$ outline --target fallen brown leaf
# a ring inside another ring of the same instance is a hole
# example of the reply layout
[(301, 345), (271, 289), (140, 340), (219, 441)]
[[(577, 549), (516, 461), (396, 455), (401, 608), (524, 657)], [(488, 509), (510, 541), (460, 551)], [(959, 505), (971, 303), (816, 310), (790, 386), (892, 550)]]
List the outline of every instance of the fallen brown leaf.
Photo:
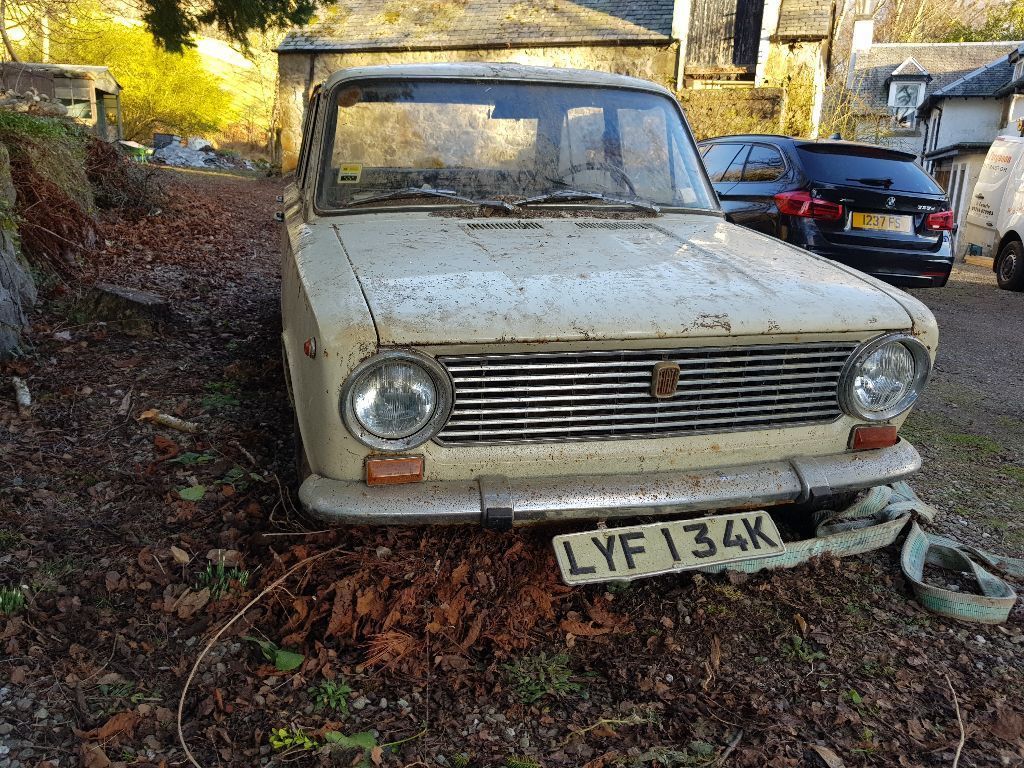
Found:
[(175, 604), (175, 611), (180, 619), (187, 619), (194, 615), (208, 603), (210, 598), (210, 592), (209, 588), (203, 588), (202, 590), (196, 591), (187, 590), (178, 600)]
[(833, 750), (825, 746), (812, 744), (808, 747), (818, 755), (828, 768), (845, 768), (845, 763)]
[(109, 741), (115, 739), (123, 734), (131, 736), (140, 720), (139, 715), (133, 710), (126, 710), (115, 714), (99, 727), (80, 735), (85, 740)]

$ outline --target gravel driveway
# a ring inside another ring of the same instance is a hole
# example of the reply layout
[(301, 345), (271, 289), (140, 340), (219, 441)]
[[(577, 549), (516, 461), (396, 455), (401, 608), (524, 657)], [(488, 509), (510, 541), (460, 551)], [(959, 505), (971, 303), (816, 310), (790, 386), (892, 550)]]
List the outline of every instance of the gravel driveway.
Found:
[(947, 288), (914, 291), (914, 295), (930, 307), (939, 321), (940, 341), (936, 369), (925, 396), (902, 430), (924, 456), (924, 467), (912, 485), (942, 513), (938, 525), (961, 539), (976, 539), (981, 546), (1009, 554), (1024, 555), (1024, 353), (1024, 294), (998, 290), (992, 270), (968, 265), (957, 266)]

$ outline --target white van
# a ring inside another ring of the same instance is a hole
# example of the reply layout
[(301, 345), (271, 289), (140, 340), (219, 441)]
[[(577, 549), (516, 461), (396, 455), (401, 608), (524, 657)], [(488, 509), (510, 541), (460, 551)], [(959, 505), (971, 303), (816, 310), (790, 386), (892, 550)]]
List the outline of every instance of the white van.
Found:
[(1001, 136), (996, 139), (990, 148), (973, 192), (963, 235), (968, 240), (968, 255), (994, 258), (993, 266), (999, 287), (1007, 290), (1024, 291), (1024, 137)]

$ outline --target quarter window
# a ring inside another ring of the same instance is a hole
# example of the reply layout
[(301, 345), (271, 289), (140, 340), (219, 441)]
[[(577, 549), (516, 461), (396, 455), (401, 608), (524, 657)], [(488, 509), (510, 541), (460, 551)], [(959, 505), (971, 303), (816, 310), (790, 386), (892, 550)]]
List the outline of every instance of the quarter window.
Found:
[(785, 173), (785, 164), (780, 152), (774, 148), (762, 145), (752, 145), (745, 164), (742, 176), (742, 182), (770, 182), (778, 179)]

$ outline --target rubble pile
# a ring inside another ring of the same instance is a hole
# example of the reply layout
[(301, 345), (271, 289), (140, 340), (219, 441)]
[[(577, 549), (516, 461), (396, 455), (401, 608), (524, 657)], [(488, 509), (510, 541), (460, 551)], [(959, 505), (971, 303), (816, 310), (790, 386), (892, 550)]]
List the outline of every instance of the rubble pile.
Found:
[(153, 157), (155, 161), (178, 167), (234, 169), (252, 170), (254, 166), (251, 162), (229, 154), (219, 152), (208, 142), (202, 139), (192, 138), (186, 146), (176, 139), (165, 145), (154, 150)]
[(51, 100), (48, 95), (39, 93), (36, 89), (30, 88), (21, 93), (8, 89), (0, 89), (0, 109), (31, 114), (46, 117), (66, 117), (68, 113), (67, 107), (56, 101)]

